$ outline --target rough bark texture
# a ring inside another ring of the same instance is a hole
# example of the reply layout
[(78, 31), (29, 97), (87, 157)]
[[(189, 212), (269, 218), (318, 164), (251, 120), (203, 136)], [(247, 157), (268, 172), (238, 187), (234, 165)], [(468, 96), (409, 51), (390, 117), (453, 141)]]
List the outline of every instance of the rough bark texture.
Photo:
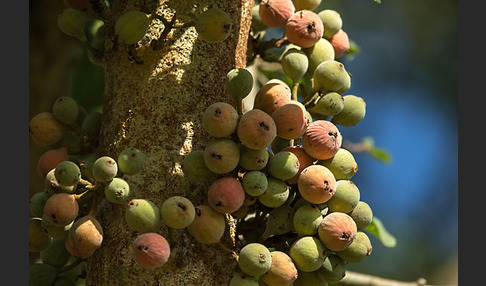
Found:
[[(245, 66), (246, 43), (251, 20), (253, 1), (238, 0), (226, 1), (176, 1), (115, 1), (107, 17), (109, 41), (106, 46), (114, 48), (104, 58), (106, 84), (99, 154), (116, 157), (120, 151), (129, 146), (140, 149), (147, 155), (146, 166), (140, 174), (122, 176), (130, 184), (131, 198), (147, 198), (159, 206), (167, 198), (176, 195), (187, 196), (196, 206), (207, 203), (207, 184), (193, 184), (184, 177), (180, 166), (185, 156), (193, 150), (204, 148), (210, 139), (201, 128), (201, 116), (206, 107), (220, 100), (234, 104), (230, 96), (226, 94), (224, 84), (225, 75), (232, 68)], [(87, 266), (87, 285), (228, 285), (235, 261), (230, 254), (224, 253), (218, 245), (203, 245), (197, 242), (184, 230), (175, 230), (176, 244), (172, 245), (173, 256), (167, 264), (157, 270), (147, 270), (137, 265), (131, 255), (131, 244), (138, 234), (130, 230), (124, 219), (125, 206), (112, 204), (101, 198), (98, 202), (97, 216), (104, 228), (104, 239), (102, 247), (89, 260)], [(177, 11), (177, 23), (186, 23), (194, 20), (197, 15), (213, 5), (222, 9), (229, 14), (233, 22), (231, 36), (221, 43), (208, 43), (199, 39), (194, 27), (175, 29), (168, 34), (168, 40), (160, 50), (152, 50), (150, 41), (158, 37), (164, 28), (158, 20), (153, 21), (145, 38), (141, 41), (134, 54), (140, 63), (130, 59), (128, 46), (117, 44), (110, 26), (123, 11), (134, 9), (163, 16), (169, 21)], [(228, 229), (222, 241), (227, 247), (232, 247)], [(159, 232), (165, 236), (169, 230), (163, 224)]]

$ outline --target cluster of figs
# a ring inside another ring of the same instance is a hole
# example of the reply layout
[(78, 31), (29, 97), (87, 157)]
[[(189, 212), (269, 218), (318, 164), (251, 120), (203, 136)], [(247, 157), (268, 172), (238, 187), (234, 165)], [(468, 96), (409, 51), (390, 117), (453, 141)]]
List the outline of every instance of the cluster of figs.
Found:
[[(51, 111), (39, 113), (31, 119), (29, 129), (32, 141), (42, 147), (52, 147), (38, 159), (38, 172), (45, 181), (45, 191), (34, 194), (30, 200), (29, 251), (40, 253), (41, 261), (30, 267), (29, 278), (31, 285), (75, 285), (68, 273), (80, 262), (90, 258), (103, 243), (103, 229), (96, 217), (96, 202), (100, 197), (125, 207), (125, 222), (137, 235), (132, 244), (130, 252), (136, 264), (143, 268), (158, 269), (170, 261), (172, 240), (163, 236), (160, 231), (162, 224), (169, 228), (169, 234), (175, 229), (185, 231), (199, 243), (221, 245), (231, 219), (235, 226), (232, 230), (235, 269), (229, 285), (325, 285), (344, 279), (347, 263), (361, 262), (372, 253), (370, 238), (363, 230), (371, 223), (373, 216), (370, 206), (360, 198), (360, 191), (351, 179), (359, 169), (352, 153), (342, 147), (342, 135), (337, 126), (355, 126), (365, 117), (366, 103), (361, 97), (345, 93), (351, 88), (351, 75), (338, 59), (349, 51), (349, 39), (343, 30), (340, 14), (330, 9), (313, 12), (320, 4), (320, 0), (262, 0), (253, 8), (252, 33), (264, 33), (267, 28), (283, 28), (287, 47), (279, 59), (284, 74), (294, 82), (291, 86), (279, 79), (271, 79), (259, 88), (252, 101), (251, 110), (243, 110), (242, 105), (254, 86), (254, 78), (247, 68), (236, 68), (227, 72), (226, 91), (234, 100), (236, 107), (227, 102), (217, 102), (206, 107), (200, 123), (211, 139), (203, 148), (190, 152), (184, 158), (181, 166), (185, 178), (189, 181), (208, 185), (206, 204), (194, 205), (188, 197), (176, 196), (167, 198), (160, 206), (145, 198), (132, 198), (129, 185), (122, 176), (138, 174), (145, 166), (144, 152), (134, 147), (125, 148), (116, 159), (109, 156), (94, 157), (102, 114), (98, 112), (88, 113), (71, 98), (64, 96), (57, 99)], [(231, 18), (222, 10), (215, 7), (208, 9), (195, 19), (194, 26), (202, 40), (214, 43), (225, 41), (231, 30)], [(133, 44), (141, 40), (146, 33), (153, 16), (137, 11), (130, 11), (120, 16), (114, 30), (122, 43)], [(62, 31), (86, 42), (81, 12), (88, 9), (71, 6), (60, 14), (58, 23)], [(305, 94), (299, 92), (299, 83), (305, 75), (311, 79), (312, 89)]]

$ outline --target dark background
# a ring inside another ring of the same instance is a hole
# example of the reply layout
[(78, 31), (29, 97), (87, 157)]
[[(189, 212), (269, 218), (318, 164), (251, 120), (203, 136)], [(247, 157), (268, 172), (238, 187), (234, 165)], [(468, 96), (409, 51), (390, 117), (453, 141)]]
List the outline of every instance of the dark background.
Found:
[[(369, 203), (375, 213), (397, 240), (396, 248), (386, 248), (372, 236), (373, 253), (365, 262), (349, 265), (348, 269), (400, 280), (415, 280), (420, 277), (426, 278), (430, 284), (457, 284), (458, 234), (458, 16), (457, 1), (443, 0), (414, 1), (410, 0), (383, 1), (380, 5), (371, 0), (325, 0), (316, 11), (326, 8), (336, 9), (342, 16), (344, 29), (361, 50), (353, 59), (341, 59), (353, 76), (351, 89), (346, 93), (363, 97), (367, 103), (367, 113), (365, 119), (355, 127), (340, 127), (344, 138), (356, 142), (369, 135), (374, 138), (375, 144), (388, 150), (392, 156), (391, 164), (383, 164), (364, 154), (356, 154), (359, 170), (353, 179), (361, 191), (361, 199)], [(28, 29), (23, 35), (28, 44), (28, 58), (24, 53), (23, 60), (28, 60), (28, 74), (24, 70), (22, 76), (28, 77), (29, 114), (24, 116), (25, 127), (33, 115), (39, 112), (49, 110), (57, 97), (67, 95), (75, 96), (89, 110), (98, 109), (103, 90), (103, 70), (88, 61), (84, 50), (77, 40), (64, 35), (57, 28), (57, 13), (64, 8), (62, 1), (30, 1)], [(41, 181), (35, 171), (35, 161), (43, 150), (26, 138), (22, 137), (22, 142), (29, 142), (29, 195), (41, 190)]]

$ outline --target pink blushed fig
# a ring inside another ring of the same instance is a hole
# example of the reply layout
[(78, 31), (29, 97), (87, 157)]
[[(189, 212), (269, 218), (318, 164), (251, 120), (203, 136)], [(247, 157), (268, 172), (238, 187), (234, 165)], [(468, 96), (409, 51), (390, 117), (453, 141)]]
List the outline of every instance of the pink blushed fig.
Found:
[(69, 159), (68, 156), (67, 149), (64, 147), (59, 147), (61, 148), (52, 149), (45, 152), (40, 156), (37, 162), (37, 169), (39, 174), (42, 178), (46, 178), (45, 177), (49, 171), (53, 169), (60, 163)]
[(240, 140), (242, 144), (251, 149), (255, 150), (259, 150), (264, 149), (270, 145), (276, 136), (276, 126), (274, 121), (270, 115), (261, 110), (257, 109), (252, 109), (242, 115), (239, 121), (237, 128), (237, 135)]
[(294, 13), (288, 20), (285, 26), (285, 34), (287, 38), (290, 42), (303, 48), (308, 48), (314, 45), (323, 36), (324, 28), (322, 21), (318, 15), (314, 12), (309, 10), (301, 10)]
[(245, 192), (243, 187), (240, 181), (233, 177), (223, 177), (216, 180), (209, 186), (208, 193), (208, 202), (211, 207), (215, 210), (223, 214), (228, 213), (232, 213), (238, 210), (242, 206), (245, 199)]
[(335, 52), (335, 58), (338, 58), (344, 55), (349, 51), (350, 47), (349, 38), (347, 34), (344, 30), (340, 29), (333, 37), (329, 39), (329, 41), (333, 47), (333, 48)]
[(270, 116), (279, 107), (288, 103), (291, 101), (291, 91), (289, 87), (285, 84), (281, 83), (271, 82), (272, 83), (267, 83), (261, 87), (255, 96), (254, 103), (254, 109), (259, 109), (265, 112)]
[(170, 255), (170, 247), (166, 239), (161, 235), (157, 233), (145, 233), (138, 236), (134, 241), (132, 247), (133, 253), (133, 257), (138, 264), (144, 268), (153, 269), (160, 267), (166, 263)]
[(319, 238), (326, 248), (332, 251), (341, 251), (346, 249), (353, 241), (357, 233), (357, 228), (356, 224), (352, 218), (348, 215), (344, 213), (338, 212), (334, 212), (326, 215), (321, 222), (318, 229), (318, 234)]
[(262, 0), (259, 5), (259, 16), (261, 20), (266, 26), (271, 27), (283, 27), (287, 21), (294, 12), (295, 8), (292, 0)]
[(307, 154), (316, 159), (324, 160), (333, 157), (339, 150), (342, 144), (342, 136), (340, 132), (334, 124), (329, 121), (323, 120), (317, 120), (311, 123), (310, 123), (306, 131), (302, 136), (302, 143), (303, 147)]
[(281, 106), (272, 113), (272, 118), (276, 124), (277, 130), (277, 135), (282, 138), (287, 139), (296, 139), (300, 137), (305, 131), (309, 125), (309, 121), (308, 114), (304, 105), (297, 101), (293, 101)]
[(330, 170), (325, 167), (321, 165), (311, 165), (303, 170), (300, 174), (298, 181), (298, 189), (303, 198), (307, 201), (313, 204), (319, 204), (324, 203), (330, 200), (334, 194), (336, 189), (336, 181), (334, 176)]
[(43, 217), (48, 221), (54, 225), (59, 226), (64, 226), (70, 223), (78, 216), (79, 208), (78, 203), (74, 194), (62, 193), (58, 193), (49, 197), (46, 202), (44, 206), (44, 213)]

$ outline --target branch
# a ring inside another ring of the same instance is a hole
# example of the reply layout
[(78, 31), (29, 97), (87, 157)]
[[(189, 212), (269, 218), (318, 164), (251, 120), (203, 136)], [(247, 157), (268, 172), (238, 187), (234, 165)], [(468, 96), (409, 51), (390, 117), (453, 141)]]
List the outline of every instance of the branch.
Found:
[(415, 281), (408, 282), (400, 281), (393, 280), (375, 276), (349, 271), (346, 271), (346, 276), (342, 280), (337, 283), (337, 285), (348, 286), (429, 286), (424, 278), (420, 278)]

